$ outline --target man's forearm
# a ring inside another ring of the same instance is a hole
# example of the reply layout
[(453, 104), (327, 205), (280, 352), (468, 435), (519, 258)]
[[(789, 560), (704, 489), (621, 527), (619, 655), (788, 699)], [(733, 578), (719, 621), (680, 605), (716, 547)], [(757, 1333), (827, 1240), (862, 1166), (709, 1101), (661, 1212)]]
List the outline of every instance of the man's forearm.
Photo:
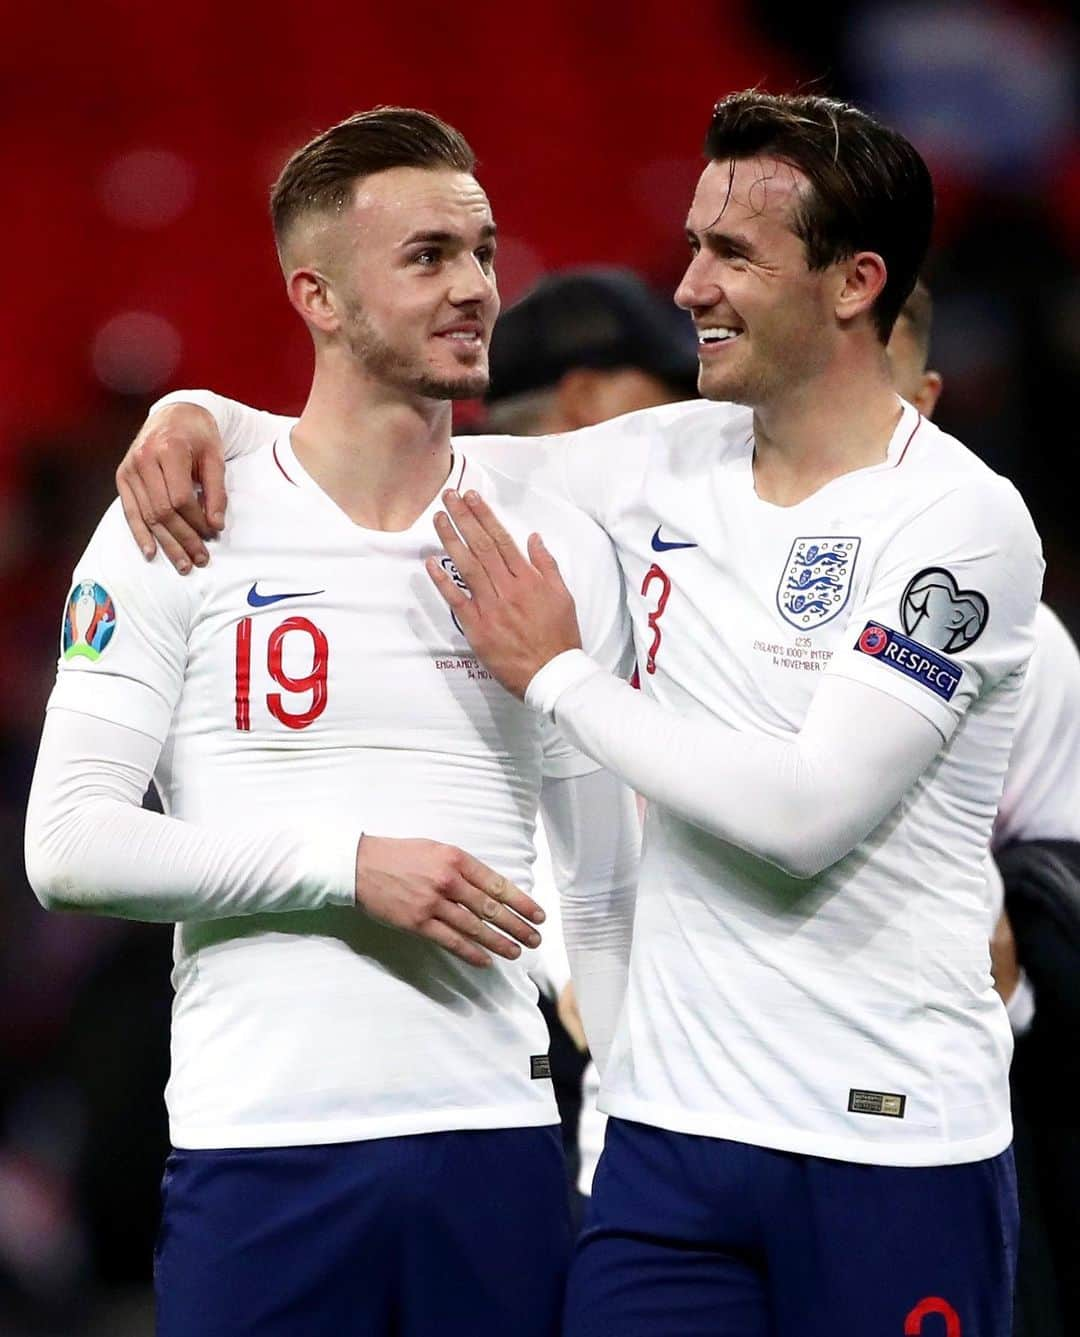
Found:
[(360, 832), (339, 834), (265, 828), (217, 830), (194, 825), (142, 809), (140, 804), (159, 751), (158, 743), (137, 731), (69, 711), (49, 711), (27, 813), (26, 860), (30, 882), (45, 907), (160, 922), (218, 918), (354, 904), (356, 853)]
[(231, 460), (251, 453), (271, 443), (284, 431), (291, 429), (296, 419), (252, 407), (205, 389), (188, 390), (184, 389), (166, 394), (151, 407), (150, 417), (160, 409), (174, 405), (194, 405), (206, 411), (213, 419), (220, 434), (226, 459)]
[(860, 683), (838, 678), (822, 681), (801, 732), (782, 737), (740, 732), (710, 719), (684, 717), (666, 709), (602, 671), (577, 650), (550, 662), (531, 682), (526, 699), (537, 709), (551, 709), (563, 733), (579, 748), (640, 793), (696, 825), (798, 877), (812, 877), (849, 852), (884, 819), (932, 761), (943, 741), (936, 728), (909, 706)]
[(602, 1073), (626, 991), (641, 835), (634, 796), (616, 777), (603, 770), (588, 775), (544, 783), (543, 809), (556, 883), (560, 890), (564, 938), (589, 1047)]

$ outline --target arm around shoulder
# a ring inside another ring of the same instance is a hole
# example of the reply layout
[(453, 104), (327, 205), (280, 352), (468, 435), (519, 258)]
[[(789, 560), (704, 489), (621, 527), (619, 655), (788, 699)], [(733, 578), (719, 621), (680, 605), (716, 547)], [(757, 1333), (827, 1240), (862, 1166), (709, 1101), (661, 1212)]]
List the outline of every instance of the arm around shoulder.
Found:
[(157, 401), (117, 470), (116, 482), (130, 530), (146, 557), (151, 559), (158, 545), (182, 574), (210, 560), (206, 544), (224, 526), (227, 501), (224, 474), (224, 461), (257, 450), (293, 422), (202, 390), (173, 392)]

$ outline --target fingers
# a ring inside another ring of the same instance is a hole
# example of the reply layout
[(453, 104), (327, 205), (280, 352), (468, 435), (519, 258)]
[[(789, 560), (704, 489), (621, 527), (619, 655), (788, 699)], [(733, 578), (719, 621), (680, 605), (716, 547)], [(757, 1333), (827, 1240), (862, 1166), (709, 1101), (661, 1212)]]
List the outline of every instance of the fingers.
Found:
[(496, 587), (504, 587), (508, 579), (526, 574), (529, 566), (513, 539), (491, 509), (475, 491), (469, 491), (463, 498), (452, 489), (443, 494), (444, 503), (459, 533), (473, 556), (482, 566)]
[(533, 533), (529, 537), (527, 545), (529, 558), (533, 565), (547, 583), (561, 589), (566, 589), (556, 560), (546, 547), (539, 533)]
[(534, 924), (543, 923), (546, 917), (544, 910), (536, 901), (518, 888), (514, 884), (474, 857), (463, 852), (460, 867), (461, 874), (466, 881), (488, 897), (509, 907), (518, 915)]
[(202, 489), (203, 504), (209, 524), (220, 531), (224, 527), (227, 502), (225, 483), (225, 465), (223, 455), (215, 451), (206, 450), (199, 457), (197, 461), (198, 474)]
[(456, 931), (439, 919), (431, 919), (420, 929), (421, 934), (466, 963), (479, 968), (488, 968), (493, 964), (491, 957), (469, 938)]
[(464, 938), (470, 940), (492, 954), (507, 960), (516, 960), (521, 954), (521, 946), (509, 937), (500, 932), (468, 909), (461, 902), (447, 901), (440, 909), (438, 917)]
[[(151, 519), (154, 509), (147, 493), (141, 477), (138, 473), (132, 472), (129, 477), (129, 486), (139, 515), (148, 519), (148, 532), (150, 536), (149, 548), (143, 547), (144, 556), (153, 557), (156, 547), (160, 547), (165, 556), (182, 575), (191, 570), (191, 561), (186, 551), (163, 525)], [(138, 535), (132, 525), (132, 531), (138, 541)]]
[[(504, 941), (512, 938), (519, 943), (534, 949), (540, 945), (540, 935), (532, 925), (504, 904), (480, 890), (462, 878), (456, 887), (450, 892), (449, 900), (470, 912), (474, 922), (485, 927), (489, 925), (497, 928)], [(511, 956), (515, 957), (519, 954), (516, 948)], [(490, 947), (490, 939), (484, 943)]]
[(434, 520), (435, 530), (447, 553), (472, 595), (481, 599), (494, 597), (495, 587), (488, 570), (462, 539), (446, 514), (439, 511)]
[(137, 477), (133, 475), (130, 479), (123, 465), (116, 472), (116, 483), (125, 517), (133, 537), (147, 560), (152, 559), (157, 549), (156, 541), (142, 517), (136, 490)]
[[(184, 574), (193, 564), (204, 566), (210, 558), (201, 536), (175, 508), (169, 482), (157, 461), (136, 451), (133, 457), (129, 480), (142, 517), (171, 563)], [(171, 486), (180, 496), (180, 485), (174, 480)], [(188, 479), (188, 489), (194, 494)]]
[[(527, 572), (528, 564), (508, 530), (503, 525), (493, 510), (475, 490), (470, 490), (463, 496), (467, 514), (462, 516), (462, 522), (471, 528), (474, 521), (483, 533), (487, 535), (501, 555), (508, 570), (516, 576)], [(456, 498), (457, 493), (450, 493)]]
[(457, 616), (462, 628), (467, 634), (471, 618), (475, 615), (470, 595), (459, 587), (435, 558), (429, 557), (425, 563), (428, 574), (453, 613)]
[(166, 457), (162, 464), (162, 475), (164, 479), (166, 492), (172, 510), (202, 539), (214, 537), (217, 532), (209, 523), (204, 512), (202, 502), (192, 479), (185, 469), (178, 472), (173, 457)]

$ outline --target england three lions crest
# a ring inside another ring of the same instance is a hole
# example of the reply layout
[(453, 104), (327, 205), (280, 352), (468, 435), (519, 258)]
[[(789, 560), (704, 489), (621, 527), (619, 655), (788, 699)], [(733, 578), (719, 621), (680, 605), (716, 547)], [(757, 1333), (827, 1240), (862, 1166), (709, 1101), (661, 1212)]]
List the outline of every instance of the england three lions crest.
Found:
[(847, 603), (861, 540), (857, 537), (809, 536), (795, 539), (777, 588), (777, 605), (785, 620), (799, 630), (811, 630), (831, 620), (841, 612)]

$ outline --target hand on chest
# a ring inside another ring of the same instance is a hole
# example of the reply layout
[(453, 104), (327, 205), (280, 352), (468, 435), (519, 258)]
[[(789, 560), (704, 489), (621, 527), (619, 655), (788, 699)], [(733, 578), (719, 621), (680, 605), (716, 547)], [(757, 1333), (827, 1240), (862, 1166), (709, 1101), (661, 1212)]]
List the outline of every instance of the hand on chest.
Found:
[(780, 692), (786, 679), (810, 678), (824, 669), (837, 648), (847, 643), (851, 614), (858, 602), (867, 555), (864, 537), (851, 525), (822, 525), (832, 516), (799, 516), (774, 510), (766, 517), (721, 511), (707, 523), (650, 515), (642, 521), (632, 549), (628, 544), (625, 559), (641, 677), (665, 674), (676, 680), (688, 675), (714, 674), (725, 683), (775, 681)]

